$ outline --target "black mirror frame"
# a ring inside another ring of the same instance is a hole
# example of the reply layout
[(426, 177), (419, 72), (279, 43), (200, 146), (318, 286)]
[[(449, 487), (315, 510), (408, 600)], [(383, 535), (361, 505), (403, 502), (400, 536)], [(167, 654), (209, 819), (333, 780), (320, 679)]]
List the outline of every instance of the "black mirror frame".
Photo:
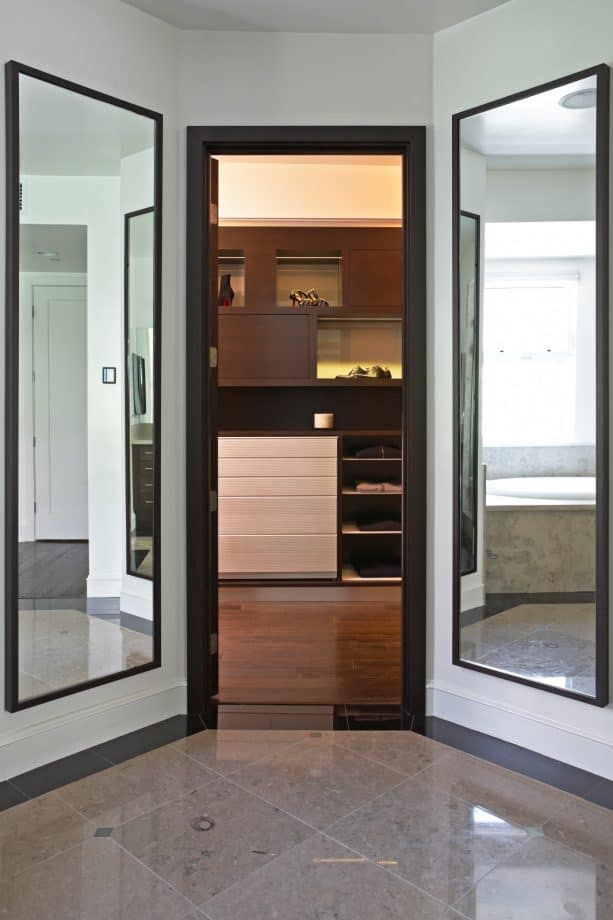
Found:
[[(159, 113), (14, 61), (5, 64), (6, 120), (6, 245), (5, 376), (5, 465), (4, 474), (5, 532), (5, 708), (10, 712), (15, 712), (161, 667), (160, 534), (161, 510), (160, 506), (161, 412), (161, 324), (163, 116)], [(24, 700), (19, 699), (18, 594), (18, 404), (19, 284), (19, 184), (20, 180), (19, 107), (19, 76), (27, 76), (120, 108), (151, 119), (154, 124), (154, 196), (155, 222), (154, 360), (156, 371), (154, 382), (154, 483), (153, 658), (151, 662)]]
[[(453, 336), (453, 598), (452, 661), (454, 665), (603, 708), (610, 702), (609, 675), (609, 349), (609, 227), (610, 67), (601, 64), (558, 79), (452, 115), (452, 158)], [(459, 410), (460, 406), (459, 369), (459, 243), (461, 206), (460, 191), (460, 127), (463, 119), (591, 76), (597, 79), (596, 139), (596, 473), (596, 693), (591, 697), (483, 666), (461, 658), (460, 639), (461, 585), (460, 566), (460, 519)]]

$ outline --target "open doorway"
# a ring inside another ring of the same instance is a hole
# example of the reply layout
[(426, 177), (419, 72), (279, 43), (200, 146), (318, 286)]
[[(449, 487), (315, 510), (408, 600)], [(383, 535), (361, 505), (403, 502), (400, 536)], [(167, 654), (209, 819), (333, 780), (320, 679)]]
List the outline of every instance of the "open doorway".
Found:
[[(424, 714), (425, 678), (424, 520), (425, 418), (419, 396), (424, 381), (423, 294), (415, 301), (426, 266), (417, 264), (423, 245), (423, 189), (411, 199), (407, 149), (364, 150), (357, 142), (347, 149), (267, 150), (217, 148), (204, 157), (203, 189), (209, 199), (199, 260), (205, 269), (206, 309), (202, 318), (205, 403), (200, 490), (209, 506), (204, 534), (208, 559), (202, 615), (192, 605), (197, 577), (191, 562), (196, 547), (193, 514), (196, 483), (188, 471), (189, 709), (224, 727), (410, 727)], [(189, 416), (198, 393), (192, 355), (188, 364)], [(190, 253), (197, 241), (189, 221)], [(417, 222), (410, 229), (410, 199)], [(199, 664), (194, 644), (202, 641)]]

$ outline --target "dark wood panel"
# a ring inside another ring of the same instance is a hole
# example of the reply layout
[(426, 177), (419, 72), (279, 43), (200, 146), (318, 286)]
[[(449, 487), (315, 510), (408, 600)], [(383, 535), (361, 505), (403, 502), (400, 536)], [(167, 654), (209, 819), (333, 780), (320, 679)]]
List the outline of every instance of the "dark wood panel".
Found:
[(361, 387), (358, 395), (353, 388), (317, 387), (253, 387), (245, 388), (227, 386), (219, 389), (219, 431), (307, 431), (313, 428), (313, 413), (318, 412), (334, 412), (336, 430), (389, 430), (400, 429), (402, 424), (402, 390), (398, 388)]
[(236, 313), (219, 315), (219, 382), (235, 379), (288, 379), (307, 380), (310, 374), (309, 349), (309, 317), (305, 315), (240, 315)]
[(225, 603), (222, 598), (220, 609), (220, 680), (219, 701), (225, 703), (327, 704), (398, 704), (401, 698), (401, 603), (338, 603), (332, 602), (302, 603)]
[(383, 308), (388, 307), (401, 308), (403, 293), (402, 274), (403, 262), (401, 250), (359, 249), (352, 249), (350, 259), (350, 280), (349, 301), (351, 308)]

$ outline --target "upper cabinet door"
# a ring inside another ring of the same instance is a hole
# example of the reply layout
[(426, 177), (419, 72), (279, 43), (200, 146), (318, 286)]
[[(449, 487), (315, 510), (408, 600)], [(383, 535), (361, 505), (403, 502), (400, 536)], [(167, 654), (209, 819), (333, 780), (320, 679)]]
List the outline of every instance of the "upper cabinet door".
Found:
[(393, 307), (400, 310), (402, 303), (402, 254), (400, 249), (352, 249), (350, 259), (350, 282), (349, 301), (353, 308), (369, 308), (376, 309)]

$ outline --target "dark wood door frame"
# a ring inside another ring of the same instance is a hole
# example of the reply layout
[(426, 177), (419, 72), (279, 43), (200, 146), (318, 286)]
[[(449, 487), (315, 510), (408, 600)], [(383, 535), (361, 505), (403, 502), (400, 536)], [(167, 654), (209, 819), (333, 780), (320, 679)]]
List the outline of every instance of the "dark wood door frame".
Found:
[(403, 478), (406, 486), (403, 498), (403, 698), (403, 727), (415, 727), (425, 717), (426, 653), (426, 497), (427, 493), (426, 264), (426, 130), (424, 126), (408, 127), (232, 127), (188, 127), (187, 132), (187, 167), (186, 442), (187, 453), (186, 476), (187, 653), (188, 713), (203, 718), (208, 726), (216, 725), (216, 708), (209, 689), (215, 686), (215, 652), (209, 641), (217, 603), (216, 553), (212, 538), (210, 492), (216, 488), (212, 439), (216, 434), (211, 392), (216, 388), (216, 371), (208, 366), (209, 345), (217, 345), (216, 331), (207, 311), (207, 292), (211, 287), (209, 259), (208, 168), (211, 156), (227, 153), (278, 154), (397, 154), (403, 157), (404, 303), (403, 344)]

